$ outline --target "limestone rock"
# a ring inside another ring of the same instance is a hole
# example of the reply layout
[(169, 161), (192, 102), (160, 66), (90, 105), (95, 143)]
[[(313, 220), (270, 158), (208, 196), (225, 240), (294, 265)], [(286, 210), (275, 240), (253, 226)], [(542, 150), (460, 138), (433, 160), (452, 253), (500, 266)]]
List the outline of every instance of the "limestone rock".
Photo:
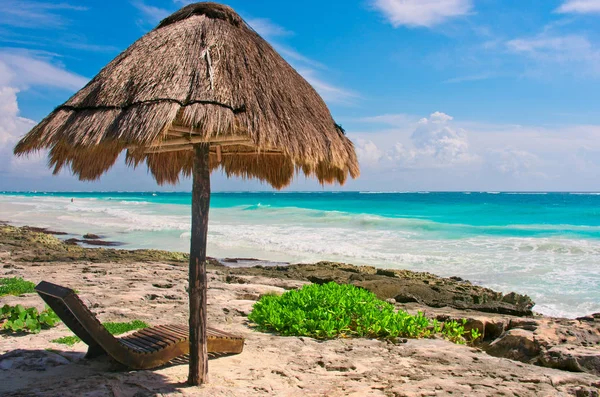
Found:
[(594, 349), (581, 347), (572, 348), (561, 346), (555, 346), (544, 352), (538, 359), (538, 364), (547, 367), (574, 372), (587, 372), (596, 374), (600, 374), (600, 355), (598, 349)]
[(486, 349), (487, 353), (493, 356), (506, 358), (529, 363), (535, 360), (537, 356), (541, 353), (542, 347), (538, 341), (537, 341), (533, 332), (521, 329), (512, 329), (496, 340)]

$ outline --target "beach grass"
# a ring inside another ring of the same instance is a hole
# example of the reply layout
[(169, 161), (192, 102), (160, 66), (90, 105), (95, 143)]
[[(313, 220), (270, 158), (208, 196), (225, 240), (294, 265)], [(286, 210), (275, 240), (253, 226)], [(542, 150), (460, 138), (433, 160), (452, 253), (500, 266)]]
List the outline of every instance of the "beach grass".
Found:
[[(134, 320), (130, 322), (108, 322), (103, 324), (107, 331), (113, 335), (119, 335), (131, 331), (150, 327), (148, 324), (140, 320)], [(51, 341), (52, 342), (72, 346), (82, 340), (76, 336), (66, 336), (64, 337), (58, 338)]]
[(18, 296), (27, 293), (31, 293), (35, 292), (35, 283), (31, 282), (18, 277), (11, 278), (0, 278), (0, 296), (13, 295)]

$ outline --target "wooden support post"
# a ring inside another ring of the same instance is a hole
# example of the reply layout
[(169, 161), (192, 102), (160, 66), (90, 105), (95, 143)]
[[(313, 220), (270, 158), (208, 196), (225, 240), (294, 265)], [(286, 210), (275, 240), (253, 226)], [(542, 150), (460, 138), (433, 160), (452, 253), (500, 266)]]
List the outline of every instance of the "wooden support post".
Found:
[(194, 144), (192, 207), (191, 243), (189, 269), (189, 296), (190, 318), (189, 323), (190, 349), (189, 374), (188, 383), (195, 386), (208, 382), (208, 364), (206, 331), (207, 317), (206, 301), (207, 297), (206, 250), (210, 195), (209, 143)]

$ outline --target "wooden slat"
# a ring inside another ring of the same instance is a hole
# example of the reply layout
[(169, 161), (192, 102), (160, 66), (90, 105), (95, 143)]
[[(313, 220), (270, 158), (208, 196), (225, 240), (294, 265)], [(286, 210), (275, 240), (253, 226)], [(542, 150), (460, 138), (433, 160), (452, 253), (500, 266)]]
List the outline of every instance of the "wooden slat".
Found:
[(144, 153), (150, 154), (161, 153), (180, 151), (189, 151), (193, 150), (193, 145), (191, 144), (184, 144), (186, 145), (168, 146), (160, 148), (154, 148), (145, 150)]
[(189, 333), (183, 333), (183, 332), (171, 329), (165, 326), (163, 329), (167, 332), (181, 339), (185, 339), (189, 338)]
[(170, 343), (155, 333), (150, 332), (145, 329), (138, 331), (138, 333), (142, 335), (143, 335), (147, 338), (150, 338), (163, 347), (166, 347), (170, 345), (172, 343)]
[(189, 337), (189, 332), (180, 330), (174, 327), (167, 325), (164, 326), (164, 327), (173, 333), (185, 339)]
[[(172, 124), (168, 129), (168, 131), (181, 132), (193, 135), (204, 135), (204, 132), (187, 126), (176, 125)], [(237, 136), (235, 135), (230, 135), (233, 136)], [(241, 135), (236, 135), (239, 136), (243, 136)]]
[(158, 326), (154, 328), (156, 329), (155, 330), (160, 332), (159, 335), (170, 340), (174, 343), (179, 343), (177, 342), (181, 341), (181, 337), (177, 335), (176, 335), (164, 328), (164, 326)]
[(156, 336), (162, 338), (162, 340), (163, 340), (170, 345), (176, 344), (180, 342), (181, 340), (181, 339), (174, 336), (165, 334), (164, 333)]
[(181, 137), (189, 136), (193, 135), (193, 133), (187, 132), (183, 132), (168, 130), (166, 134), (166, 135), (170, 136)]
[(145, 352), (149, 350), (149, 346), (142, 341), (135, 338), (129, 337), (125, 337), (120, 340), (125, 340), (129, 343), (136, 346), (140, 349)]
[(217, 143), (240, 142), (253, 143), (248, 137), (240, 136), (225, 136), (211, 137), (207, 139), (202, 136), (187, 136), (189, 137), (184, 137), (172, 139), (156, 141), (149, 146), (155, 146), (159, 147), (185, 144), (206, 143), (217, 144)]
[(134, 333), (136, 334), (130, 335), (131, 339), (135, 338), (136, 339), (143, 340), (145, 344), (146, 344), (151, 348), (156, 351), (163, 349), (165, 347), (163, 341), (163, 344), (159, 344), (156, 340), (150, 337), (144, 335), (138, 332)]
[(123, 338), (117, 340), (119, 341), (119, 342), (129, 348), (135, 351), (140, 352), (144, 352), (145, 350), (127, 340)]
[[(144, 152), (149, 154), (154, 153), (161, 153), (177, 151), (188, 150), (193, 150), (193, 146), (192, 142), (187, 144), (183, 144), (171, 146), (169, 145), (161, 147), (152, 146), (144, 150)], [(256, 146), (248, 141), (232, 141), (228, 142), (222, 142), (216, 147), (225, 146), (245, 146), (254, 148)], [(230, 153), (223, 153), (226, 154), (232, 154)]]

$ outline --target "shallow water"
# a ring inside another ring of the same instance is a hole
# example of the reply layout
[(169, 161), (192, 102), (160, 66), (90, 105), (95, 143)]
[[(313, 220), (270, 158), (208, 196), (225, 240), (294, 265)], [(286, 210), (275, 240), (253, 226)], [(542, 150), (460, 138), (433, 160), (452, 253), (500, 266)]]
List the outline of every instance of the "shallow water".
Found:
[[(535, 310), (545, 314), (572, 317), (600, 311), (600, 195), (593, 193), (369, 193), (350, 192), (346, 193), (214, 193), (211, 200), (208, 254), (217, 257), (253, 257), (278, 261), (309, 262), (328, 260), (431, 272), (444, 276), (459, 276), (495, 289), (529, 294), (537, 303)], [(90, 232), (127, 243), (126, 248), (154, 248), (182, 251), (189, 250), (190, 193), (111, 193), (0, 193), (0, 219), (22, 224), (41, 226), (82, 234)]]

